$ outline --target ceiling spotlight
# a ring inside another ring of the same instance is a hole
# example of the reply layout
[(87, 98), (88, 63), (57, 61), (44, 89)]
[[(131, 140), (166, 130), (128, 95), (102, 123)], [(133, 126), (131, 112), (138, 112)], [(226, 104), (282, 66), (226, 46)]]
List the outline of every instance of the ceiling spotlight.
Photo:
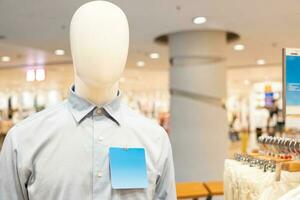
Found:
[(139, 67), (144, 67), (145, 66), (145, 62), (143, 61), (139, 61), (135, 64)]
[(259, 59), (256, 61), (257, 65), (265, 65), (266, 63), (267, 62), (263, 59)]
[(11, 60), (12, 59), (8, 56), (3, 56), (2, 58), (1, 56), (1, 61), (4, 62), (10, 62)]
[(245, 81), (244, 79), (244, 85), (246, 85), (246, 86), (250, 84), (250, 81), (246, 79)]
[(151, 59), (157, 59), (161, 56), (157, 53), (151, 53), (150, 56)]
[(239, 51), (241, 51), (245, 49), (245, 46), (242, 44), (238, 44), (234, 45), (234, 50)]
[(198, 25), (201, 24), (205, 23), (207, 20), (205, 17), (198, 16), (198, 17), (193, 18), (193, 23)]
[(61, 56), (65, 54), (65, 51), (61, 49), (58, 49), (54, 51), (55, 55)]

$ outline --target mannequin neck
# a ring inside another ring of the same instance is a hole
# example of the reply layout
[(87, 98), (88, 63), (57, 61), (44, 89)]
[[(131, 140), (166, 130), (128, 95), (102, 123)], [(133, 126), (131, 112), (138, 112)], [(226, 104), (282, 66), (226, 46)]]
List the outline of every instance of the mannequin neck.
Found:
[(79, 96), (97, 105), (104, 105), (109, 102), (111, 101), (117, 96), (119, 88), (119, 84), (117, 81), (115, 84), (107, 86), (101, 87), (95, 87), (88, 85), (81, 80), (76, 74), (75, 76), (75, 93)]

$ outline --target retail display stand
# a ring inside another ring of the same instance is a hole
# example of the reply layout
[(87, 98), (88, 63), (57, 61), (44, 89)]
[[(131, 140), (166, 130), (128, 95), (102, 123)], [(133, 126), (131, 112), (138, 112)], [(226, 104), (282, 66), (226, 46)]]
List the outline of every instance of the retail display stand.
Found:
[(282, 165), (282, 170), (288, 171), (291, 172), (300, 172), (300, 161), (296, 160), (290, 160), (278, 158), (276, 158), (269, 156), (263, 156), (257, 153), (251, 153), (250, 155), (256, 158), (261, 159), (273, 161), (277, 163), (281, 163)]
[(291, 172), (300, 172), (300, 161), (285, 161), (287, 162), (283, 162), (282, 165), (282, 170), (288, 171)]
[(275, 179), (276, 181), (280, 181), (281, 177), (281, 172), (282, 170), (290, 172), (300, 172), (300, 161), (294, 160), (290, 160), (278, 158), (275, 158), (271, 156), (263, 156), (257, 153), (252, 153), (254, 154), (249, 154), (255, 158), (265, 160), (272, 161), (276, 163), (275, 174)]

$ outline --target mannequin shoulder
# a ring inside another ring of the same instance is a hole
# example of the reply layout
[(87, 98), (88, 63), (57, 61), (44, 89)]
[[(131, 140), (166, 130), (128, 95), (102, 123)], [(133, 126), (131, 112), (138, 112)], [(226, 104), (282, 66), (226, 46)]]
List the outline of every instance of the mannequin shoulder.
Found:
[(128, 106), (127, 105), (123, 105), (123, 110), (122, 114), (123, 116), (123, 120), (125, 124), (133, 129), (150, 134), (153, 136), (161, 137), (167, 135), (166, 131), (154, 120), (148, 118), (143, 115), (132, 109)]
[(25, 119), (15, 124), (14, 129), (24, 129), (40, 125), (40, 123), (47, 123), (47, 121), (58, 117), (59, 116), (60, 116), (65, 112), (67, 111), (67, 106), (65, 101), (60, 103), (49, 107), (39, 112), (33, 114), (29, 116)]

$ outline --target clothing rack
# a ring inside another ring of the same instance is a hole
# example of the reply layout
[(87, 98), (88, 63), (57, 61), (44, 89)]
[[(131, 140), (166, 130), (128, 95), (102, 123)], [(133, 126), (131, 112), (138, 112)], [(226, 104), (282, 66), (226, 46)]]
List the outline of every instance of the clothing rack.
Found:
[(300, 139), (282, 137), (262, 136), (258, 138), (259, 147), (260, 145), (260, 150), (258, 154), (251, 154), (253, 157), (261, 159), (270, 160), (276, 163), (280, 163), (280, 165), (281, 169), (286, 171), (293, 172), (300, 172)]

